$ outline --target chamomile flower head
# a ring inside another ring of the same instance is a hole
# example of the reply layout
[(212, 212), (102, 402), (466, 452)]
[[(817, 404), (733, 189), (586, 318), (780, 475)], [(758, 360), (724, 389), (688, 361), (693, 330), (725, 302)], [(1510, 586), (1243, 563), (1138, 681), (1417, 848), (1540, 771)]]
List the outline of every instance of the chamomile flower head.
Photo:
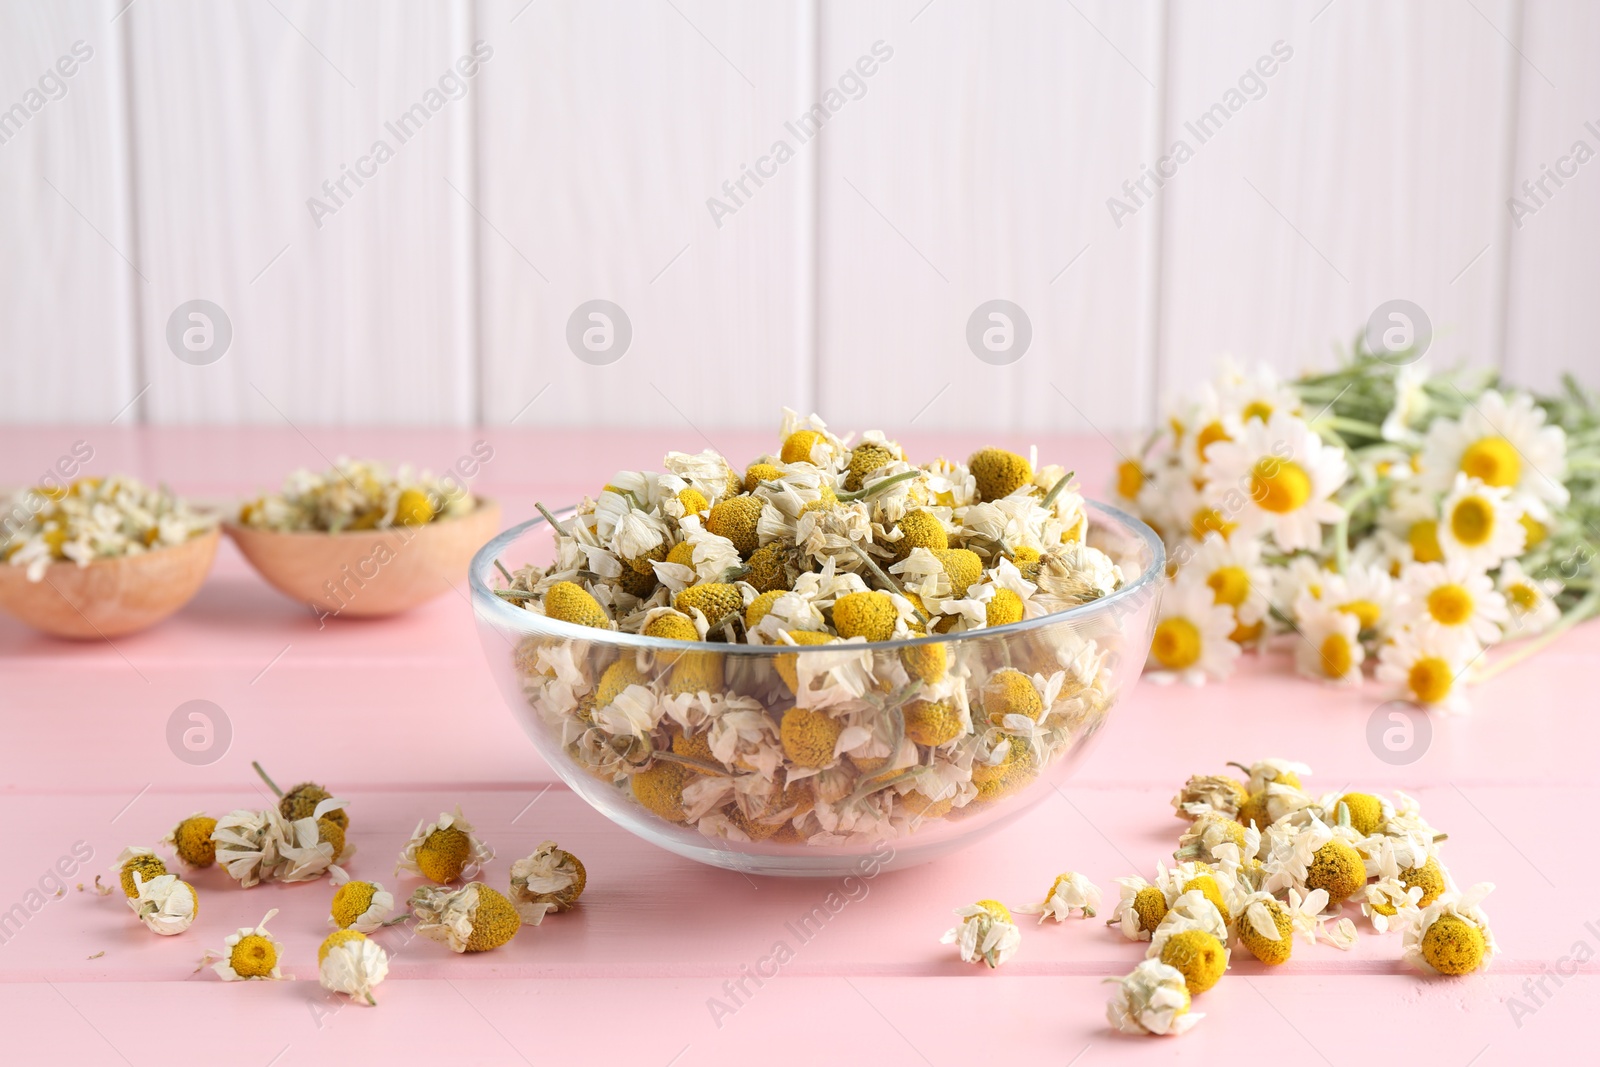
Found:
[(1241, 439), (1215, 442), (1206, 451), (1205, 475), (1216, 494), (1216, 500), (1225, 510), (1236, 513), (1239, 532), (1251, 538), (1265, 530), (1282, 551), (1320, 548), (1323, 526), (1338, 522), (1345, 513), (1331, 498), (1348, 478), (1348, 466), (1341, 451), (1323, 442), (1301, 419), (1280, 410), (1263, 423), (1255, 419), (1243, 426)]
[(1180, 973), (1191, 996), (1206, 992), (1219, 981), (1228, 966), (1230, 954), (1223, 939), (1204, 929), (1193, 927), (1174, 933), (1163, 941), (1157, 958)]
[(266, 925), (277, 913), (277, 909), (271, 909), (256, 926), (241, 928), (225, 940), (223, 953), (207, 955), (217, 958), (212, 968), (225, 980), (279, 980), (284, 978), (280, 966), (283, 954), (283, 945), (266, 929)]
[(1252, 894), (1242, 902), (1238, 931), (1240, 942), (1260, 961), (1269, 965), (1276, 965), (1287, 961), (1292, 953), (1292, 940), (1297, 932), (1314, 941), (1320, 921), (1318, 917), (1328, 904), (1327, 893), (1321, 889), (1305, 893), (1290, 887), (1283, 902), (1263, 891)]
[(134, 877), (137, 887), (137, 895), (127, 901), (136, 915), (151, 931), (164, 936), (176, 935), (188, 929), (198, 915), (199, 905), (197, 893), (191, 885), (178, 879), (176, 875), (165, 874), (147, 881), (135, 870)]
[(446, 944), (457, 953), (487, 951), (508, 943), (520, 929), (521, 921), (517, 908), (503, 895), (481, 882), (470, 882), (460, 888), (432, 885), (421, 886), (412, 893), (409, 904), (417, 922), (417, 933)]
[(1268, 608), (1267, 590), (1270, 584), (1270, 573), (1261, 563), (1261, 541), (1246, 538), (1227, 539), (1215, 533), (1208, 533), (1184, 568), (1185, 573), (1197, 573), (1212, 591), (1217, 604), (1232, 608), (1238, 627), (1251, 626), (1261, 621)]
[(1379, 832), (1393, 813), (1392, 808), (1379, 796), (1367, 793), (1347, 792), (1338, 798), (1334, 807), (1340, 821), (1347, 822), (1363, 839)]
[(975, 453), (969, 458), (967, 466), (976, 480), (979, 499), (986, 502), (1000, 500), (1033, 482), (1034, 471), (1028, 459), (1015, 453), (997, 448), (986, 448)]
[(126, 897), (132, 900), (138, 896), (136, 877), (149, 881), (168, 873), (165, 863), (151, 849), (140, 846), (128, 846), (119, 853), (113, 870), (117, 874)]
[(1151, 680), (1161, 682), (1180, 680), (1192, 685), (1203, 684), (1207, 678), (1221, 679), (1230, 675), (1240, 654), (1239, 647), (1229, 638), (1236, 625), (1232, 608), (1216, 602), (1212, 589), (1196, 576), (1184, 572), (1171, 584), (1163, 596), (1150, 654)]
[(1419, 905), (1424, 891), (1419, 887), (1405, 885), (1398, 877), (1378, 878), (1366, 886), (1360, 904), (1361, 910), (1377, 933), (1385, 933), (1392, 927), (1402, 926), (1412, 921), (1420, 914)]
[(1240, 806), (1248, 797), (1248, 791), (1238, 779), (1224, 775), (1196, 775), (1190, 777), (1171, 803), (1180, 818), (1197, 819), (1208, 814), (1215, 813), (1230, 819), (1236, 818)]
[(378, 883), (357, 880), (339, 881), (340, 875), (335, 875), (336, 888), (330, 906), (330, 925), (341, 930), (354, 930), (364, 934), (373, 932), (383, 926), (394, 910), (395, 897)]
[(202, 812), (197, 812), (182, 820), (161, 842), (173, 848), (180, 861), (191, 867), (202, 868), (211, 866), (215, 861), (215, 847), (211, 837), (218, 821)]
[(1169, 911), (1167, 897), (1162, 889), (1136, 876), (1115, 879), (1120, 891), (1120, 899), (1108, 924), (1115, 924), (1124, 936), (1133, 941), (1149, 941)]
[(345, 929), (330, 934), (318, 948), (319, 984), (330, 992), (341, 993), (362, 1004), (375, 1005), (372, 989), (386, 977), (388, 972), (388, 955), (380, 945), (356, 929)]
[(1528, 505), (1565, 506), (1570, 495), (1562, 482), (1566, 476), (1566, 433), (1559, 427), (1546, 425), (1546, 414), (1526, 392), (1508, 398), (1492, 388), (1470, 403), (1458, 420), (1437, 419), (1430, 425), (1422, 449), (1418, 483), (1435, 492), (1447, 492), (1459, 472), (1492, 487), (1510, 490), (1513, 498)]
[(1253, 857), (1259, 849), (1260, 833), (1255, 827), (1248, 827), (1214, 809), (1198, 816), (1180, 837), (1175, 857), (1181, 861), (1197, 861), (1216, 864), (1221, 859), (1217, 850), (1223, 845), (1232, 845), (1241, 857)]
[(1184, 974), (1176, 968), (1157, 959), (1145, 959), (1128, 975), (1118, 980), (1118, 987), (1107, 1005), (1107, 1020), (1112, 1027), (1122, 1033), (1145, 1035), (1181, 1035), (1194, 1026), (1205, 1014), (1190, 1011), (1191, 998)]
[(1037, 903), (1021, 906), (1013, 910), (1022, 914), (1038, 914), (1040, 924), (1047, 916), (1059, 922), (1069, 919), (1076, 910), (1082, 918), (1094, 917), (1100, 905), (1102, 896), (1100, 888), (1083, 875), (1075, 872), (1065, 872), (1056, 877), (1044, 899)]
[(494, 850), (477, 837), (458, 806), (453, 814), (443, 812), (433, 824), (421, 820), (402, 852), (396, 867), (396, 873), (409, 872), (442, 884), (471, 880), (495, 855)]
[(1425, 862), (1418, 866), (1402, 870), (1399, 875), (1400, 882), (1408, 889), (1421, 889), (1421, 895), (1416, 902), (1419, 907), (1429, 907), (1447, 893), (1454, 891), (1448, 875), (1435, 857), (1430, 856)]
[(1162, 957), (1164, 946), (1169, 939), (1191, 930), (1200, 930), (1213, 936), (1225, 946), (1230, 938), (1228, 918), (1216, 904), (1217, 885), (1211, 878), (1210, 892), (1198, 885), (1177, 894), (1166, 914), (1153, 932), (1147, 955), (1151, 957)]
[(954, 910), (961, 922), (941, 936), (941, 944), (958, 944), (961, 960), (967, 963), (983, 962), (993, 969), (1007, 961), (1016, 951), (1020, 944), (1020, 930), (1013, 924), (1010, 912), (1003, 904), (993, 900), (981, 900)]
[(1362, 664), (1365, 658), (1364, 647), (1359, 639), (1360, 621), (1354, 614), (1338, 610), (1321, 601), (1310, 601), (1302, 605), (1305, 610), (1297, 612), (1296, 625), (1298, 639), (1295, 646), (1296, 668), (1301, 675), (1322, 681), (1345, 685), (1359, 684), (1362, 679)]
[(1441, 552), (1446, 561), (1458, 561), (1475, 570), (1491, 570), (1503, 561), (1522, 555), (1528, 531), (1520, 521), (1524, 510), (1511, 501), (1511, 490), (1488, 485), (1463, 473), (1457, 475), (1453, 487), (1442, 503), (1437, 535)]
[(1427, 973), (1456, 976), (1487, 968), (1498, 950), (1485, 915), (1479, 904), (1494, 888), (1493, 883), (1481, 883), (1462, 893), (1448, 892), (1426, 908), (1405, 928), (1402, 955), (1406, 962)]
[(1319, 596), (1313, 597), (1303, 594), (1290, 597), (1296, 616), (1306, 612), (1313, 601), (1329, 609), (1352, 616), (1358, 622), (1358, 631), (1362, 636), (1386, 634), (1395, 623), (1404, 594), (1387, 570), (1375, 565), (1352, 562), (1342, 574), (1324, 573), (1318, 583)]
[(547, 913), (568, 911), (574, 908), (586, 886), (587, 877), (584, 865), (576, 856), (560, 848), (552, 841), (545, 841), (532, 854), (513, 863), (510, 874), (511, 899), (523, 921), (538, 926)]
[(1453, 711), (1465, 710), (1465, 702), (1461, 691), (1463, 674), (1478, 653), (1478, 646), (1468, 632), (1431, 625), (1416, 625), (1402, 628), (1380, 650), (1376, 678), (1393, 686), (1399, 697), (1419, 705)]
[(1529, 576), (1517, 560), (1511, 559), (1502, 564), (1495, 584), (1507, 603), (1509, 618), (1503, 629), (1508, 637), (1532, 636), (1546, 629), (1560, 618), (1560, 611), (1553, 598), (1562, 590), (1562, 583), (1555, 578), (1539, 579)]

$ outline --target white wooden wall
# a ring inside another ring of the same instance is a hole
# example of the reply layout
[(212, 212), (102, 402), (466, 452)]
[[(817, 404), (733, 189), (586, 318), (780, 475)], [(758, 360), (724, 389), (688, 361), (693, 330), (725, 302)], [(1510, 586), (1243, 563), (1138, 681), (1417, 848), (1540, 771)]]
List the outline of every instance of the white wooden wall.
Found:
[[(1492, 365), (1541, 387), (1568, 369), (1600, 385), (1591, 311), (1600, 274), (1600, 162), (1590, 162), (1517, 226), (1506, 199), (1582, 140), (1600, 152), (1600, 6), (1584, 0), (1229, 0), (1018, 0), (714, 2), (710, 0), (345, 0), (0, 1), (0, 110), (15, 104), (79, 40), (94, 56), (0, 148), (0, 418), (10, 422), (518, 423), (525, 425), (771, 425), (780, 404), (817, 409), (837, 425), (1127, 430), (1150, 421), (1161, 397), (1188, 389), (1223, 351), (1292, 370), (1327, 362), (1381, 301), (1402, 296), (1424, 306), (1436, 326), (1435, 361)], [(427, 89), (480, 39), (494, 51), (468, 85), (319, 228), (305, 205)], [(879, 41), (893, 51), (852, 100), (719, 227), (704, 203), (757, 159)], [(1008, 367), (980, 363), (964, 341), (968, 315), (992, 297), (1018, 302), (1033, 321), (1032, 349)], [(229, 353), (208, 367), (179, 362), (164, 340), (171, 310), (193, 297), (222, 305), (235, 330)], [(568, 314), (594, 297), (621, 304), (634, 326), (630, 350), (608, 367), (580, 362), (564, 343)], [(1293, 54), (1204, 145), (1186, 130), (1279, 41)], [(1106, 201), (1183, 139), (1196, 149), (1156, 198), (1116, 226)]]

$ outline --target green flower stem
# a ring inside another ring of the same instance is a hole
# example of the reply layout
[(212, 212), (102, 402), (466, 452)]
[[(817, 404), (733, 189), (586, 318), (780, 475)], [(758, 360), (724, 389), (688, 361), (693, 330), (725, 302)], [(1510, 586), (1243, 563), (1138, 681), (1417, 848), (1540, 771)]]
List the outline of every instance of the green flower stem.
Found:
[[(870, 572), (887, 587), (896, 594), (905, 597), (906, 595), (897, 582), (891, 577), (855, 542), (851, 542), (850, 546), (861, 559)], [(925, 629), (930, 625), (930, 619), (913, 602), (913, 609)]]
[(920, 476), (923, 472), (919, 469), (912, 469), (875, 482), (870, 486), (857, 491), (840, 493), (836, 494), (836, 498), (842, 502), (853, 502), (867, 499), (884, 491), (893, 486)]
[(256, 772), (275, 795), (281, 798), (284, 794), (280, 787), (273, 781), (258, 762), (252, 761), (251, 765)]
[(1316, 420), (1317, 425), (1333, 429), (1345, 433), (1381, 439), (1383, 435), (1382, 427), (1373, 423), (1348, 418), (1336, 415), (1328, 415)]
[(1349, 540), (1350, 521), (1356, 510), (1382, 488), (1384, 482), (1380, 481), (1362, 486), (1342, 503), (1344, 513), (1334, 528), (1335, 560), (1337, 573), (1343, 574), (1347, 572), (1350, 548)]
[(1040, 503), (1040, 508), (1049, 511), (1055, 500), (1071, 481), (1076, 471), (1069, 471), (1052, 486)]

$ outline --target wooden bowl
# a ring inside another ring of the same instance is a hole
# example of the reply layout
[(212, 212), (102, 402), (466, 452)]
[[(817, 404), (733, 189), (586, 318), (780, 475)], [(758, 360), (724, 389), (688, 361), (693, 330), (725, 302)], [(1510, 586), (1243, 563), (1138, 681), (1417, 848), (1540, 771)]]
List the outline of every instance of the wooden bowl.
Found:
[(52, 563), (39, 582), (29, 582), (25, 567), (0, 564), (0, 606), (30, 626), (56, 636), (81, 639), (108, 638), (143, 630), (174, 614), (195, 596), (211, 567), (221, 536), (216, 528), (180, 544), (132, 556), (96, 560), (83, 567), (69, 561)]
[(445, 593), (464, 577), (475, 551), (499, 530), (499, 506), (480, 497), (474, 512), (421, 526), (331, 533), (315, 531), (278, 532), (227, 523), (223, 526), (249, 562), (272, 587), (307, 605), (319, 616), (377, 617), (401, 613)]

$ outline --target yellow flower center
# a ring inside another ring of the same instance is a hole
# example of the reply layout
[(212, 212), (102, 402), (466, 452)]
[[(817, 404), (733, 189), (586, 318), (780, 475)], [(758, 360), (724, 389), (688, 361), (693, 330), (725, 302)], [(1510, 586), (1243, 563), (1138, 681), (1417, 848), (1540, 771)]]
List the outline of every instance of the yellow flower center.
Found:
[(1374, 628), (1381, 619), (1381, 609), (1377, 604), (1369, 600), (1359, 599), (1349, 601), (1339, 606), (1337, 610), (1350, 614), (1357, 618), (1359, 629), (1364, 631)]
[(1161, 665), (1170, 670), (1181, 670), (1189, 668), (1199, 659), (1202, 645), (1201, 635), (1197, 627), (1187, 618), (1175, 616), (1164, 620), (1157, 626), (1152, 643), (1152, 652)]
[(1442, 561), (1443, 555), (1438, 541), (1436, 520), (1421, 520), (1412, 525), (1409, 530), (1407, 536), (1415, 561), (1421, 563), (1432, 563)]
[(331, 903), (331, 916), (341, 929), (351, 927), (370, 907), (377, 888), (370, 883), (358, 881), (351, 881), (341, 886), (336, 890)]
[(1532, 548), (1544, 540), (1548, 535), (1548, 530), (1544, 524), (1525, 512), (1520, 518), (1519, 522), (1526, 532), (1525, 543), (1525, 548)]
[(1258, 418), (1264, 423), (1268, 421), (1273, 413), (1274, 409), (1269, 403), (1258, 399), (1247, 404), (1241, 413), (1242, 420), (1247, 422), (1253, 418)]
[(1251, 624), (1237, 624), (1229, 636), (1230, 640), (1239, 645), (1248, 645), (1258, 640), (1263, 634), (1265, 622), (1261, 620)]
[(1417, 659), (1409, 670), (1408, 687), (1418, 703), (1431, 704), (1441, 702), (1449, 693), (1453, 683), (1453, 673), (1448, 662), (1438, 657), (1428, 656)]
[(1429, 613), (1436, 621), (1445, 626), (1458, 626), (1464, 624), (1471, 617), (1474, 605), (1471, 593), (1461, 585), (1454, 583), (1448, 583), (1437, 587), (1428, 593), (1426, 602)]
[(1251, 496), (1260, 508), (1278, 514), (1285, 514), (1303, 507), (1310, 499), (1312, 487), (1310, 477), (1303, 467), (1291, 461), (1268, 457), (1257, 462), (1251, 474)]
[(1326, 636), (1320, 648), (1321, 663), (1324, 673), (1331, 678), (1342, 678), (1350, 672), (1352, 665), (1352, 648), (1343, 634), (1336, 633)]
[(1214, 442), (1232, 440), (1220, 421), (1213, 421), (1201, 429), (1198, 433), (1196, 441), (1196, 450), (1199, 457), (1204, 460), (1207, 448)]
[(1227, 522), (1217, 508), (1202, 507), (1196, 511), (1191, 521), (1191, 532), (1197, 540), (1203, 540), (1208, 533), (1216, 533), (1227, 539), (1237, 527), (1236, 523)]
[(1145, 483), (1145, 475), (1141, 467), (1135, 462), (1131, 460), (1125, 460), (1117, 466), (1117, 480), (1118, 492), (1123, 498), (1131, 499), (1137, 495)]
[(235, 945), (230, 954), (230, 965), (236, 973), (245, 978), (260, 977), (268, 977), (277, 964), (277, 950), (271, 940), (261, 935), (253, 934), (244, 937)]
[(1478, 496), (1468, 496), (1459, 501), (1451, 512), (1450, 527), (1455, 539), (1463, 545), (1470, 547), (1476, 547), (1487, 542), (1494, 532), (1495, 524), (1495, 512), (1490, 502)]
[(1514, 583), (1507, 587), (1506, 592), (1514, 607), (1520, 612), (1530, 611), (1537, 606), (1539, 599), (1538, 593), (1529, 583)]
[(1245, 571), (1237, 566), (1224, 566), (1211, 573), (1207, 579), (1208, 586), (1213, 590), (1216, 603), (1236, 607), (1243, 603), (1250, 590), (1251, 584)]
[(1521, 459), (1515, 447), (1503, 437), (1491, 436), (1474, 441), (1463, 453), (1460, 465), (1461, 471), (1491, 486), (1502, 488), (1514, 486), (1519, 483), (1521, 471)]

